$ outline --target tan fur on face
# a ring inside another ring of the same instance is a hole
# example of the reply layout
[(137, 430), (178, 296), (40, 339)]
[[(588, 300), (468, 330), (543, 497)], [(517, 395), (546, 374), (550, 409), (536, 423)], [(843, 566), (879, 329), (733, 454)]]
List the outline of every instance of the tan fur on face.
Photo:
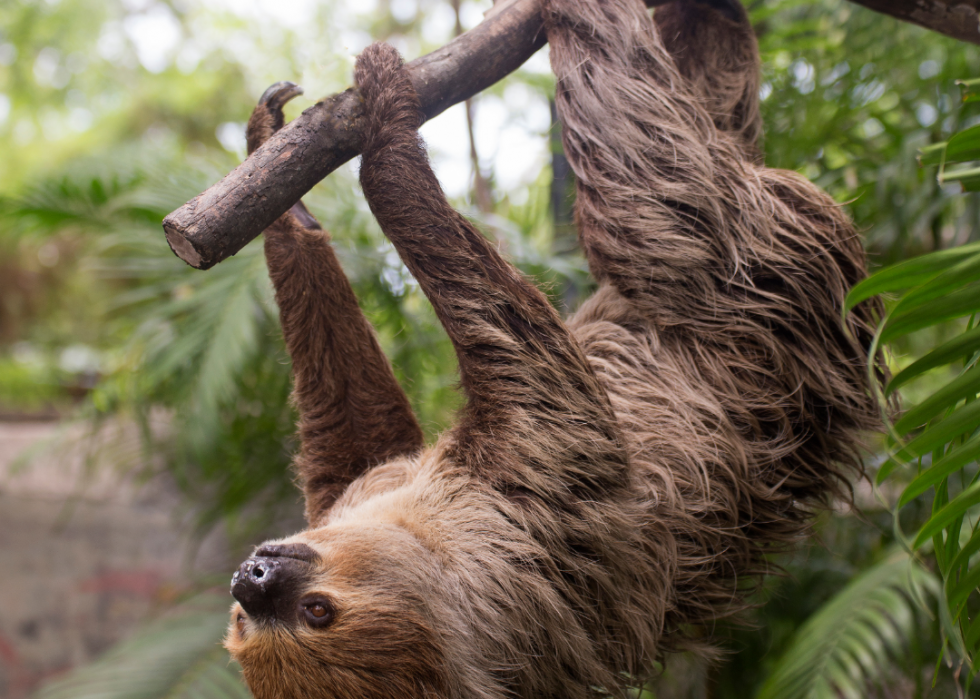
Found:
[[(434, 630), (433, 610), (420, 592), (419, 580), (427, 581), (439, 571), (425, 564), (426, 554), (412, 536), (394, 525), (373, 521), (366, 525), (362, 520), (355, 525), (335, 524), (306, 532), (290, 541), (307, 543), (321, 555), (306, 592), (330, 599), (336, 616), (328, 631), (308, 627), (303, 623), (264, 624), (246, 618), (244, 632), (239, 627), (238, 619), (244, 614), (238, 605), (232, 610), (232, 623), (226, 645), (245, 670), (246, 679), (256, 697), (336, 697), (445, 696), (446, 682), (443, 654)], [(414, 563), (405, 567), (405, 558)]]
[(418, 138), (419, 104), (395, 50), (383, 45), (370, 46), (359, 59), (355, 75), (364, 104), (367, 135), (360, 182), (382, 228), (426, 293), (457, 351), (467, 403), (457, 425), (428, 450), (418, 449), (418, 426), (360, 314), (323, 235), (287, 214), (269, 232), (266, 249), (296, 376), (304, 449), (300, 461), (311, 528), (284, 542), (308, 544), (320, 556), (303, 592), (335, 599), (336, 619), (325, 629), (245, 619), (240, 633), (236, 608), (227, 643), (258, 699), (393, 697), (584, 699), (606, 692), (621, 697), (663, 651), (689, 644), (692, 630), (742, 609), (746, 587), (765, 567), (765, 554), (804, 535), (814, 507), (844, 487), (847, 473), (859, 470), (858, 436), (878, 422), (863, 363), (875, 308), (863, 306), (840, 327), (845, 292), (864, 275), (864, 253), (847, 217), (827, 196), (797, 174), (767, 169), (758, 162), (758, 54), (743, 11), (734, 4), (728, 16), (691, 4), (659, 8), (654, 24), (639, 0), (549, 0), (545, 14), (566, 153), (578, 177), (577, 219), (598, 291), (567, 323), (445, 199)]

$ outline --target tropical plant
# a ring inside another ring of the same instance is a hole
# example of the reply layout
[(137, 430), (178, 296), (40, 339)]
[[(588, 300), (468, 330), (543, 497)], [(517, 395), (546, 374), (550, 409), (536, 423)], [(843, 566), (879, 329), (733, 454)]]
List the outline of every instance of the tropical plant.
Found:
[(251, 696), (241, 680), (239, 668), (220, 644), (228, 624), (227, 602), (223, 595), (206, 594), (189, 601), (167, 616), (146, 627), (135, 636), (114, 648), (98, 661), (61, 680), (47, 685), (34, 699), (247, 699)]
[(906, 654), (907, 641), (916, 630), (916, 616), (922, 614), (917, 602), (938, 593), (938, 580), (904, 551), (891, 552), (881, 561), (861, 573), (817, 611), (801, 626), (757, 695), (757, 699), (860, 699), (866, 696), (867, 688), (881, 681)]
[[(967, 688), (980, 666), (980, 472), (976, 466), (980, 451), (980, 332), (977, 321), (980, 310), (980, 242), (920, 256), (879, 271), (855, 287), (846, 299), (847, 310), (875, 295), (901, 292), (879, 324), (871, 356), (875, 356), (878, 347), (918, 332), (945, 329), (953, 334), (890, 378), (881, 397), (883, 406), (889, 404), (898, 389), (918, 380), (928, 386), (922, 398), (908, 408), (890, 427), (889, 453), (875, 477), (879, 486), (903, 466), (914, 472), (910, 482), (905, 485), (895, 509), (895, 525), (900, 539), (912, 553), (931, 547), (942, 582), (938, 615), (946, 640), (965, 665)], [(924, 165), (938, 164), (940, 182), (958, 182), (965, 191), (980, 191), (980, 170), (962, 164), (980, 160), (980, 126), (974, 126), (922, 151), (920, 160)], [(928, 501), (929, 516), (911, 537), (904, 536), (901, 510), (921, 497)], [(975, 91), (977, 81), (964, 83), (964, 101), (980, 101)]]

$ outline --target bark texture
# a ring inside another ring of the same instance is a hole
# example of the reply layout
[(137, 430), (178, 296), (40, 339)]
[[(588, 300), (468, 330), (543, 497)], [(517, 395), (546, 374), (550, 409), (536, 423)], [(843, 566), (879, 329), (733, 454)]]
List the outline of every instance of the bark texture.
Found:
[(856, 3), (876, 11), (923, 27), (946, 35), (959, 40), (980, 45), (980, 0), (851, 0)]

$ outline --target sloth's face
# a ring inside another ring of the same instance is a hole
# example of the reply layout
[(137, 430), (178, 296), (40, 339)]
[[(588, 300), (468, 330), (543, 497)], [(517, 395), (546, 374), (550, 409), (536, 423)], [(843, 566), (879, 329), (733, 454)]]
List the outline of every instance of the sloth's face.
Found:
[(429, 552), (408, 532), (394, 524), (351, 528), (331, 526), (304, 532), (288, 539), (264, 544), (239, 568), (232, 580), (232, 593), (236, 600), (225, 645), (244, 670), (245, 678), (256, 699), (426, 697), (445, 696), (444, 658), (438, 641), (432, 601), (440, 599), (434, 586), (439, 574)]

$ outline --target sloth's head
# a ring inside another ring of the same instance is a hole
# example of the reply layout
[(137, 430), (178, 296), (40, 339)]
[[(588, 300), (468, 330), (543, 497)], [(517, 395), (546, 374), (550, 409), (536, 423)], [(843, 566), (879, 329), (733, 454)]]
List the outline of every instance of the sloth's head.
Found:
[(256, 699), (304, 699), (444, 696), (446, 664), (435, 624), (443, 614), (432, 609), (433, 583), (439, 575), (429, 553), (409, 531), (391, 524), (355, 528), (332, 525), (260, 546), (241, 566), (232, 578), (232, 593), (236, 600), (225, 645), (244, 670), (245, 678)]

